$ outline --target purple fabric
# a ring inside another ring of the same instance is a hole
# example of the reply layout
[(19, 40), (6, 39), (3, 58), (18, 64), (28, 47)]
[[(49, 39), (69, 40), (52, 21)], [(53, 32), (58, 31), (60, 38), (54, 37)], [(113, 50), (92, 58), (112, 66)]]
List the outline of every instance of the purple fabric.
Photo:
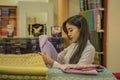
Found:
[(56, 50), (52, 44), (48, 39), (48, 36), (46, 35), (40, 35), (39, 38), (39, 45), (42, 53), (47, 53), (52, 59), (57, 60), (57, 56), (58, 54)]

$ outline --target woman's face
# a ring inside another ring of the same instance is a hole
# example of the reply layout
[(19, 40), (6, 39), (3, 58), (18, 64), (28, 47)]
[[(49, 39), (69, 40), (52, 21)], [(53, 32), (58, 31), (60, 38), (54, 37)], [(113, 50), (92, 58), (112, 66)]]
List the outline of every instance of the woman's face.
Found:
[(75, 26), (67, 23), (66, 26), (68, 33), (68, 37), (70, 38), (71, 42), (77, 42), (80, 34), (80, 29), (79, 29)]

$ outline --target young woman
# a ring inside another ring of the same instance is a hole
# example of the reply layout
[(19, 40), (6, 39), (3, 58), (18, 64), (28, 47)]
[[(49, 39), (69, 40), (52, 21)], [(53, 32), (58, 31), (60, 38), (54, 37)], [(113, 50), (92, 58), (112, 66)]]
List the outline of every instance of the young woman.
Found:
[(81, 15), (77, 15), (73, 16), (67, 19), (63, 24), (63, 29), (66, 34), (71, 42), (71, 44), (61, 52), (58, 54), (57, 61), (55, 61), (52, 59), (46, 54), (44, 54), (40, 53), (40, 54), (43, 58), (46, 64), (48, 64), (52, 66), (52, 67), (56, 67), (60, 64), (92, 64), (94, 60), (95, 53), (95, 49), (91, 43), (90, 38), (90, 33), (88, 24), (85, 18)]

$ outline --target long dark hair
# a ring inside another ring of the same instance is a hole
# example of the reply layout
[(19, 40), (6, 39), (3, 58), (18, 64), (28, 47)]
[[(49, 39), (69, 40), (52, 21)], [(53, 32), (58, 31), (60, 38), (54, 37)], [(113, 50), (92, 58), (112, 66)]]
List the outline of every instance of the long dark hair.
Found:
[(86, 19), (81, 15), (77, 15), (73, 16), (67, 19), (63, 24), (63, 30), (67, 35), (69, 39), (68, 32), (66, 27), (66, 23), (67, 24), (73, 25), (79, 28), (80, 30), (80, 34), (78, 40), (78, 46), (76, 50), (72, 56), (69, 62), (70, 64), (74, 64), (78, 63), (79, 60), (83, 51), (86, 46), (88, 40), (90, 40), (90, 33), (88, 24)]

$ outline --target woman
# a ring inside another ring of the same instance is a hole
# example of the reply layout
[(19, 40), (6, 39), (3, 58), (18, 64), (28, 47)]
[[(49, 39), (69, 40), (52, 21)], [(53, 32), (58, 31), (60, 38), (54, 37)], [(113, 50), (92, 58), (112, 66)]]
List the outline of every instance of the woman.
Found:
[(52, 66), (53, 67), (58, 67), (60, 63), (61, 64), (92, 64), (94, 60), (95, 53), (95, 49), (91, 43), (90, 38), (90, 33), (88, 24), (85, 18), (81, 15), (77, 15), (73, 16), (67, 19), (63, 24), (63, 29), (66, 34), (71, 42), (71, 44), (61, 52), (58, 54), (57, 61), (55, 61), (52, 59), (46, 54), (44, 54), (40, 53), (44, 60), (46, 64), (48, 64)]

